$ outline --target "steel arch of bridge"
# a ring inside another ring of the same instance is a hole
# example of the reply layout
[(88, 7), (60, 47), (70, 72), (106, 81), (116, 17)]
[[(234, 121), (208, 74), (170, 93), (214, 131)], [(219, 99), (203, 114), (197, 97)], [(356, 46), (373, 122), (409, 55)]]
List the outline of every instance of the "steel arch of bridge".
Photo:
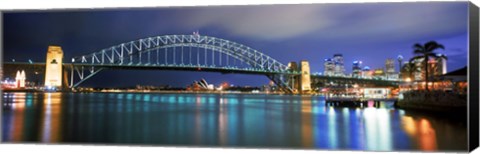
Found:
[[(209, 36), (191, 35), (164, 35), (162, 36), (149, 37), (112, 46), (90, 54), (72, 58), (71, 68), (71, 88), (75, 87), (104, 69), (113, 69), (117, 68), (130, 69), (136, 68), (143, 69), (184, 69), (188, 70), (201, 69), (222, 72), (235, 72), (244, 73), (263, 74), (275, 82), (277, 86), (286, 92), (291, 92), (295, 91), (289, 85), (290, 76), (298, 74), (300, 72), (293, 72), (285, 65), (265, 54), (242, 44), (227, 40)], [(79, 81), (75, 83), (73, 74), (77, 74)]]

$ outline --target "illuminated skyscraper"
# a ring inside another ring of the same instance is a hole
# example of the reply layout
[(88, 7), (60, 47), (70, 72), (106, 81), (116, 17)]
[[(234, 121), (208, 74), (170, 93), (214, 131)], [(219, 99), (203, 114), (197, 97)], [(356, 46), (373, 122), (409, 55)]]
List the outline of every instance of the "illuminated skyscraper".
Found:
[(436, 71), (438, 75), (442, 75), (447, 73), (447, 59), (444, 57), (447, 57), (443, 54), (437, 54), (438, 58), (435, 58), (437, 64)]
[(341, 54), (334, 54), (333, 61), (335, 65), (334, 74), (336, 76), (344, 76), (345, 72), (344, 63), (343, 55)]
[(362, 71), (361, 67), (362, 61), (355, 61), (353, 62), (352, 75), (354, 77), (361, 77), (362, 75)]
[(425, 71), (424, 66), (425, 66), (423, 61), (425, 60), (422, 58), (418, 58), (420, 59), (414, 59), (413, 62), (414, 64), (413, 65), (414, 69), (412, 70), (414, 79), (414, 81), (423, 81), (424, 79), (424, 73)]
[(396, 78), (395, 72), (394, 59), (388, 58), (385, 63), (386, 72), (385, 74), (387, 79), (392, 79)]
[(329, 76), (333, 76), (335, 72), (334, 73), (335, 69), (335, 65), (332, 59), (328, 58), (326, 60), (325, 58), (324, 67), (324, 75)]

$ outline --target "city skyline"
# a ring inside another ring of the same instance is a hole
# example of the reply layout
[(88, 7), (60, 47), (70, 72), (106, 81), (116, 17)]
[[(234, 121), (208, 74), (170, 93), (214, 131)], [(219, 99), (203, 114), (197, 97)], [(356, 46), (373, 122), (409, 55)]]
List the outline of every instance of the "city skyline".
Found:
[[(342, 4), (276, 5), (209, 7), (181, 7), (165, 8), (104, 10), (88, 12), (84, 11), (63, 11), (16, 13), (5, 13), (4, 19), (5, 23), (4, 28), (5, 36), (4, 61), (26, 61), (30, 59), (34, 61), (44, 61), (47, 45), (56, 44), (63, 47), (66, 59), (97, 51), (115, 44), (152, 36), (170, 34), (190, 34), (194, 31), (200, 31), (200, 35), (206, 35), (222, 38), (240, 43), (258, 50), (285, 64), (291, 61), (309, 60), (312, 73), (323, 72), (323, 60), (337, 53), (343, 54), (346, 72), (352, 72), (351, 64), (355, 60), (363, 61), (363, 66), (369, 66), (373, 69), (385, 67), (385, 59), (403, 55), (406, 61), (413, 56), (413, 44), (435, 40), (447, 48), (437, 52), (448, 55), (448, 72), (466, 66), (467, 43), (466, 2), (440, 2), (438, 3), (377, 3), (356, 5)], [(216, 73), (185, 72), (177, 71), (173, 74), (169, 71), (104, 71), (84, 85), (116, 85), (120, 83), (131, 85), (128, 81), (138, 74), (145, 78), (140, 84), (171, 84), (175, 86), (184, 86), (201, 77), (217, 84), (227, 81), (237, 85), (260, 85), (268, 83), (268, 78), (248, 75), (224, 75)], [(432, 19), (419, 18), (422, 16), (432, 16)], [(390, 11), (382, 16), (379, 11)], [(284, 14), (281, 10), (287, 10), (292, 13)], [(396, 72), (398, 63), (394, 63)], [(107, 83), (105, 79), (114, 80)], [(158, 81), (158, 77), (162, 77), (162, 81)], [(373, 12), (368, 9), (378, 9)], [(360, 16), (363, 20), (355, 19)], [(264, 21), (268, 17), (268, 22)]]

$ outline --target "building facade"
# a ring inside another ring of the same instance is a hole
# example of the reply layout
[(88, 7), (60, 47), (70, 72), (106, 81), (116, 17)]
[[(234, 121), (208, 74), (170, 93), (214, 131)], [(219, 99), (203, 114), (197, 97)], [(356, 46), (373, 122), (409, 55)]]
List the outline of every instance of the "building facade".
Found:
[(388, 79), (396, 79), (398, 78), (398, 74), (397, 76), (395, 72), (395, 67), (394, 63), (395, 63), (394, 59), (388, 58), (385, 63), (385, 69), (386, 67), (385, 76)]
[(333, 76), (335, 72), (335, 64), (331, 58), (327, 58), (326, 60), (325, 58), (324, 65), (324, 75), (329, 76)]
[(435, 59), (436, 65), (435, 69), (436, 75), (443, 75), (447, 73), (447, 59), (444, 57), (447, 57), (443, 54), (437, 54), (437, 57)]
[[(447, 65), (446, 58), (445, 58), (440, 55), (436, 55), (442, 57), (438, 57), (429, 59), (427, 65), (428, 65), (427, 69), (428, 69), (429, 78), (434, 78), (447, 73)], [(413, 81), (424, 81), (425, 79), (425, 66), (424, 59), (422, 58), (421, 58), (413, 60), (410, 64), (412, 68), (410, 68), (411, 73), (413, 78)], [(402, 70), (402, 73), (410, 73), (408, 72), (403, 72)]]
[(362, 77), (362, 71), (361, 64), (362, 66), (362, 61), (355, 61), (353, 62), (352, 73), (352, 77)]
[(385, 77), (385, 72), (383, 68), (378, 68), (374, 70), (373, 77), (375, 78), (384, 79)]
[(413, 59), (413, 64), (414, 68), (412, 69), (413, 73), (413, 80), (416, 81), (423, 81), (424, 79), (424, 62), (423, 64), (424, 59), (415, 59), (414, 61)]
[(345, 74), (344, 62), (343, 55), (341, 54), (334, 54), (333, 61), (335, 65), (334, 74), (336, 76), (344, 76)]
[(345, 76), (345, 71), (343, 55), (341, 54), (334, 54), (333, 58), (329, 58), (325, 59), (324, 66), (324, 75), (329, 76)]
[(362, 70), (362, 77), (365, 78), (371, 78), (373, 76), (373, 72), (371, 70), (369, 66), (365, 66)]

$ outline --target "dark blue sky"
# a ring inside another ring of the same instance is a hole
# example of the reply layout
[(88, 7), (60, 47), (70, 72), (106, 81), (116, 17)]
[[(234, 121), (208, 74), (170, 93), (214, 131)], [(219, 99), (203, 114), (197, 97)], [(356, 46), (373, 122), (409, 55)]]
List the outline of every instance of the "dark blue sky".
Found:
[[(380, 3), (288, 5), (230, 6), (127, 9), (73, 10), (11, 12), (4, 14), (3, 32), (4, 36), (4, 60), (26, 61), (30, 58), (34, 61), (44, 61), (47, 46), (53, 44), (62, 46), (65, 54), (65, 59), (97, 51), (110, 46), (152, 36), (172, 34), (190, 34), (198, 29), (201, 35), (207, 35), (222, 38), (244, 44), (260, 51), (286, 64), (290, 61), (309, 60), (313, 72), (323, 72), (323, 59), (331, 57), (336, 53), (343, 53), (347, 72), (351, 73), (352, 61), (361, 59), (365, 65), (375, 68), (383, 68), (386, 58), (395, 58), (400, 54), (407, 58), (412, 58), (412, 44), (435, 40), (444, 45), (447, 49), (436, 51), (448, 55), (448, 72), (465, 66), (467, 62), (467, 2), (424, 2), (422, 3)], [(169, 84), (177, 86), (184, 86), (203, 77), (213, 84), (227, 81), (237, 85), (262, 85), (268, 82), (267, 77), (254, 75), (223, 75), (219, 73), (212, 73), (157, 71), (139, 71), (109, 70), (99, 74), (83, 84), (85, 86), (122, 86), (140, 84)], [(399, 64), (395, 63), (397, 69)]]

